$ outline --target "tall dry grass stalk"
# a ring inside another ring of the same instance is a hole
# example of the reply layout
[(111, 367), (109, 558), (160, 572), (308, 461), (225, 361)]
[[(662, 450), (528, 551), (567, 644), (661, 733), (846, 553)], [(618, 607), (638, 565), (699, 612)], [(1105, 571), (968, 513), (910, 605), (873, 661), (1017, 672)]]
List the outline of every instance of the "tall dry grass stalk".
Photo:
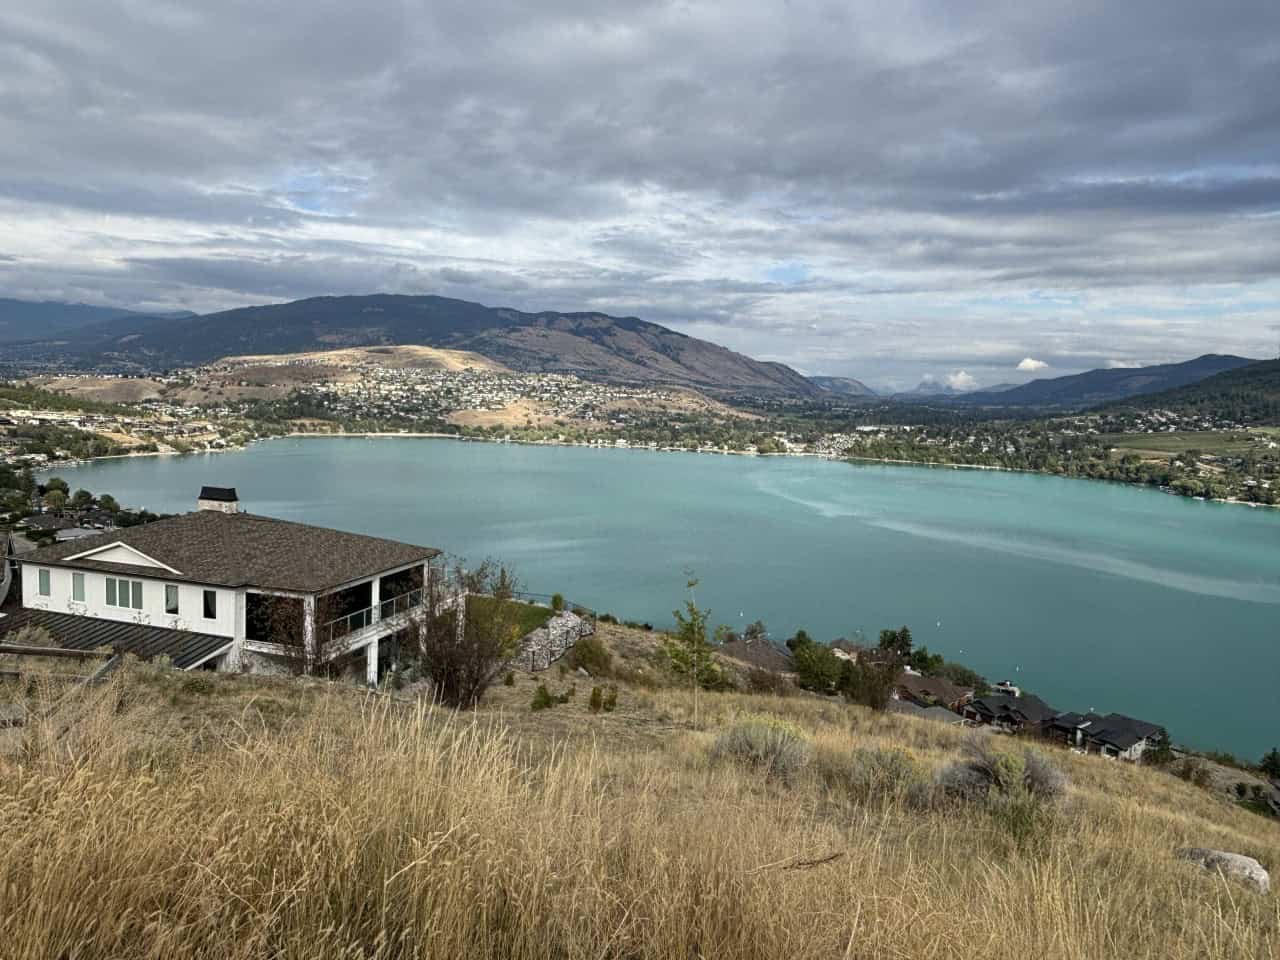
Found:
[[(243, 717), (179, 738), (161, 721), (169, 708), (131, 671), (84, 697), (74, 724), (46, 722), (27, 731), (22, 749), (0, 762), (0, 958), (567, 958), (949, 958), (964, 954), (1078, 958), (1258, 958), (1276, 955), (1280, 917), (1276, 896), (1260, 897), (1172, 860), (1172, 849), (1190, 843), (1227, 846), (1280, 862), (1275, 826), (1214, 803), (1170, 778), (1115, 766), (1072, 762), (1073, 798), (1058, 827), (1032, 848), (1019, 847), (980, 811), (916, 811), (892, 799), (870, 804), (840, 793), (815, 772), (789, 785), (708, 756), (719, 722), (773, 708), (787, 710), (828, 764), (855, 749), (906, 745), (925, 768), (952, 755), (953, 731), (854, 711), (766, 698), (703, 696), (698, 728), (674, 734), (658, 748), (621, 745), (607, 737), (530, 748), (508, 720), (318, 694), (299, 719), (277, 730)], [(654, 710), (679, 713), (682, 702), (661, 696)]]

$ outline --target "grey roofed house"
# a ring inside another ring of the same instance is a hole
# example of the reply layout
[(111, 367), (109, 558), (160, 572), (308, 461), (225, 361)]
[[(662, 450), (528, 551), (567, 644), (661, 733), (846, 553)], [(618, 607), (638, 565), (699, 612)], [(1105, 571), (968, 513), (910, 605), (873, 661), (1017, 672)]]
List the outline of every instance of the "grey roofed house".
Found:
[(1151, 739), (1160, 731), (1161, 726), (1116, 713), (1101, 715), (1092, 712), (1083, 714), (1069, 712), (1056, 715), (1048, 725), (1049, 730), (1068, 744), (1101, 753), (1135, 759), (1139, 757)]
[(1052, 720), (1056, 712), (1040, 698), (1030, 694), (1015, 697), (1008, 694), (994, 694), (974, 699), (963, 707), (965, 717), (979, 722), (1017, 729), (1027, 727), (1039, 729)]
[(137, 565), (93, 558), (92, 554), (114, 544), (124, 545), (167, 568), (165, 579), (228, 587), (251, 587), (301, 593), (319, 593), (391, 568), (429, 560), (441, 554), (437, 549), (251, 514), (201, 510), (134, 527), (115, 530), (39, 550), (40, 564), (123, 574), (137, 574)]

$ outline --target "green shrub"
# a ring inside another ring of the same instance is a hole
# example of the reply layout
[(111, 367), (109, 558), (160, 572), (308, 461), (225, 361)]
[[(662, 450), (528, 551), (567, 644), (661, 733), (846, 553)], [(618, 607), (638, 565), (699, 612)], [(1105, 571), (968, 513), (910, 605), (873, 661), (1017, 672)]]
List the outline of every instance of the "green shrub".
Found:
[(798, 727), (776, 717), (765, 715), (741, 721), (719, 735), (712, 748), (712, 759), (733, 761), (763, 771), (767, 778), (790, 782), (802, 771), (809, 759), (809, 745)]
[(1208, 787), (1211, 782), (1211, 776), (1208, 766), (1199, 758), (1187, 756), (1173, 767), (1174, 774), (1180, 778), (1202, 788)]
[(565, 704), (571, 700), (576, 692), (574, 687), (570, 686), (566, 691), (558, 695), (551, 694), (545, 684), (539, 684), (534, 693), (531, 704), (531, 710), (536, 711), (550, 708), (556, 705)]
[(563, 611), (565, 607), (565, 601), (563, 595), (559, 593), (554, 593), (551, 598), (551, 606), (552, 610), (558, 613)]
[(545, 684), (539, 684), (533, 695), (531, 706), (532, 711), (537, 711), (550, 708), (555, 705), (556, 701), (550, 693)]
[(504, 676), (503, 683), (506, 686), (511, 687), (515, 685), (515, 676), (514, 671), (508, 670)]
[(595, 636), (581, 638), (569, 651), (566, 658), (572, 669), (584, 668), (592, 677), (606, 677), (610, 675), (612, 664), (612, 655), (601, 639)]
[(590, 712), (594, 714), (599, 713), (603, 708), (603, 692), (599, 686), (593, 686), (590, 694), (589, 705)]
[(612, 712), (617, 708), (618, 694), (618, 689), (615, 685), (610, 685), (604, 697), (603, 704), (603, 709), (607, 712)]
[(192, 695), (208, 695), (214, 691), (214, 681), (209, 677), (200, 673), (191, 673), (183, 678), (180, 687), (182, 693)]

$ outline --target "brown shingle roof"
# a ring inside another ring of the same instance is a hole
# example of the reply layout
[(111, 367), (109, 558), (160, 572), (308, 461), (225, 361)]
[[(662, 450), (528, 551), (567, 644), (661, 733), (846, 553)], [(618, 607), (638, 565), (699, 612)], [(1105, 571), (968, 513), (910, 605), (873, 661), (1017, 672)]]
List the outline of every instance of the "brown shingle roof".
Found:
[(179, 572), (159, 574), (167, 579), (230, 587), (244, 586), (307, 593), (321, 592), (395, 568), (425, 561), (441, 553), (432, 548), (244, 513), (230, 514), (213, 511), (199, 511), (42, 549), (24, 558), (28, 562), (137, 575), (144, 571), (136, 565), (72, 558), (119, 542)]

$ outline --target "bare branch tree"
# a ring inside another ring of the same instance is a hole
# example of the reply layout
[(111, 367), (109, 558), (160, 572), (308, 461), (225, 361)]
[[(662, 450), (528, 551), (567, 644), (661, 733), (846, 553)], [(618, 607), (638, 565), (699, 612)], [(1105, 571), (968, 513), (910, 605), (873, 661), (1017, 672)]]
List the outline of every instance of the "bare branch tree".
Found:
[(496, 680), (504, 665), (516, 654), (520, 637), (520, 606), (514, 599), (518, 582), (505, 566), (487, 560), (474, 569), (467, 569), (459, 562), (448, 568), (433, 569), (426, 588), (427, 601), (415, 615), (422, 671), (433, 680), (436, 698), (443, 704), (459, 708), (473, 707)]

